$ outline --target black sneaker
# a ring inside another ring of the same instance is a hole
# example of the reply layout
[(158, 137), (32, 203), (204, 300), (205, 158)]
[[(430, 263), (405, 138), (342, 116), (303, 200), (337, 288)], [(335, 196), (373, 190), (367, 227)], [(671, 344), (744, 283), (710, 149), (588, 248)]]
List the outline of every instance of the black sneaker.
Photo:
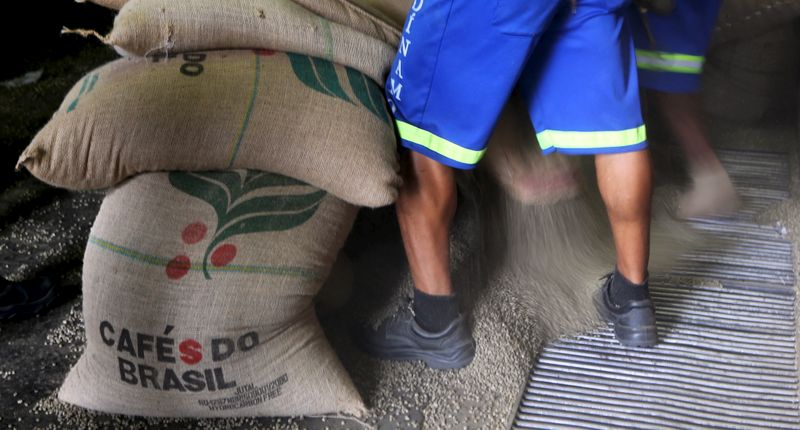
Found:
[(613, 274), (607, 274), (603, 285), (594, 295), (593, 301), (598, 312), (605, 321), (613, 324), (615, 335), (620, 344), (630, 347), (654, 347), (658, 341), (654, 307), (649, 297), (649, 290), (647, 290), (647, 298), (640, 300), (631, 300), (621, 305), (614, 303), (610, 297), (610, 287), (613, 280)]
[(363, 350), (369, 354), (382, 359), (407, 361), (422, 360), (429, 368), (440, 369), (454, 369), (466, 367), (473, 359), (475, 352), (475, 344), (463, 318), (459, 316), (443, 331), (436, 333), (427, 331), (419, 326), (415, 320), (413, 311), (409, 305), (381, 323), (376, 329), (364, 328), (360, 329), (357, 335), (357, 343)]

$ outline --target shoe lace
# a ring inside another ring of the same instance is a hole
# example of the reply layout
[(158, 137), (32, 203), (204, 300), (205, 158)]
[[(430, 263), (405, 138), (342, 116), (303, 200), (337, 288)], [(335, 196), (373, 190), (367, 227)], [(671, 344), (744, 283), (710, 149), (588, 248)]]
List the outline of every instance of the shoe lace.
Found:
[(415, 319), (415, 313), (413, 309), (413, 298), (407, 297), (404, 301), (397, 305), (394, 311), (390, 314), (389, 318), (393, 320), (400, 319), (404, 319), (410, 317)]
[(411, 298), (407, 298), (407, 300), (405, 304), (404, 305), (405, 309), (404, 310), (409, 313), (412, 317), (416, 317), (415, 310), (414, 312), (413, 305), (413, 299)]

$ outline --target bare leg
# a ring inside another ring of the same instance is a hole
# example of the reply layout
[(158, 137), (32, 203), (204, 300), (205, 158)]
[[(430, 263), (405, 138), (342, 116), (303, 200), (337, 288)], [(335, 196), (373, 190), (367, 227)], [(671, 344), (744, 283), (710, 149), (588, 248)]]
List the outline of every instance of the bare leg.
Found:
[(689, 170), (693, 183), (692, 189), (683, 196), (679, 203), (679, 216), (684, 217), (692, 217), (732, 212), (739, 206), (739, 200), (730, 178), (714, 152), (702, 121), (702, 114), (699, 108), (699, 102), (696, 94), (684, 93), (669, 93), (652, 91), (652, 97), (671, 132), (678, 141), (686, 155), (689, 165)]
[(475, 343), (464, 319), (459, 312), (457, 299), (453, 291), (449, 267), (449, 229), (456, 210), (456, 188), (452, 169), (412, 151), (403, 161), (403, 173), (404, 183), (396, 203), (396, 207), (404, 245), (415, 287), (410, 312), (400, 310), (360, 336), (360, 346), (371, 354), (382, 358), (398, 360), (420, 360), (433, 368), (463, 368), (473, 360), (475, 353)]
[(449, 230), (455, 213), (457, 202), (454, 174), (452, 169), (415, 152), (410, 152), (409, 158), (405, 159), (403, 177), (405, 181), (396, 204), (396, 208), (404, 246), (415, 287), (426, 294), (439, 296), (453, 294), (449, 264)]
[(595, 161), (599, 188), (608, 213), (617, 254), (617, 268), (622, 275), (634, 283), (641, 284), (646, 279), (649, 256), (650, 222), (652, 183), (649, 150), (624, 153), (595, 155)]

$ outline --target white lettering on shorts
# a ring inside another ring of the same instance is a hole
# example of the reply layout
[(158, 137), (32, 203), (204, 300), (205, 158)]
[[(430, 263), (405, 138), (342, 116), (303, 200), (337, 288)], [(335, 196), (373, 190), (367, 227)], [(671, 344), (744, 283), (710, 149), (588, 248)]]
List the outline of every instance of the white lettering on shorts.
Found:
[(425, 0), (414, 0), (410, 9), (411, 13), (408, 17), (403, 36), (401, 39), (398, 54), (398, 59), (392, 75), (397, 76), (397, 80), (393, 77), (389, 79), (391, 98), (388, 99), (389, 106), (393, 114), (396, 113), (396, 106), (393, 98), (400, 102), (403, 86), (403, 71), (402, 67), (403, 59), (408, 57), (412, 41), (411, 37), (412, 33), (412, 25), (416, 17), (416, 14), (422, 10)]

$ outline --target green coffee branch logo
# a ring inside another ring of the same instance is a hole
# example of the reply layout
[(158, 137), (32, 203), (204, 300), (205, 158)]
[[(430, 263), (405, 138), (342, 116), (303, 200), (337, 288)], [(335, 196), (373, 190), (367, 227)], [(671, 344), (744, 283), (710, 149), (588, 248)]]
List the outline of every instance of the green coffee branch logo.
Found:
[(82, 82), (81, 88), (78, 95), (67, 107), (67, 112), (70, 112), (76, 109), (81, 97), (86, 94), (90, 92), (94, 89), (99, 77), (99, 73), (94, 73), (85, 77)]
[[(293, 70), (298, 79), (308, 87), (323, 94), (343, 100), (349, 103), (354, 103), (343, 89), (334, 65), (331, 61), (293, 53), (287, 53)], [(346, 67), (348, 82), (359, 103), (374, 115), (387, 124), (391, 124), (385, 105), (383, 93), (380, 87), (372, 80), (362, 73), (350, 67)]]
[[(255, 171), (225, 171), (221, 172), (169, 172), (169, 181), (172, 186), (185, 193), (202, 200), (211, 205), (216, 214), (217, 220), (212, 239), (205, 252), (202, 265), (205, 278), (211, 279), (208, 269), (209, 256), (213, 265), (218, 266), (227, 264), (235, 258), (236, 248), (230, 244), (222, 244), (226, 239), (239, 235), (261, 232), (289, 230), (303, 224), (313, 216), (326, 192), (312, 187), (295, 179), (275, 174)], [(207, 229), (203, 223), (192, 223), (184, 230), (183, 237), (185, 244), (197, 243), (205, 237)], [(181, 276), (169, 276), (175, 279), (182, 277), (191, 265), (187, 257), (182, 256), (180, 261), (170, 262), (172, 269), (168, 266), (167, 271)], [(264, 194), (267, 188), (274, 188), (274, 194)], [(278, 189), (286, 186), (294, 194), (288, 194), (286, 188)]]

